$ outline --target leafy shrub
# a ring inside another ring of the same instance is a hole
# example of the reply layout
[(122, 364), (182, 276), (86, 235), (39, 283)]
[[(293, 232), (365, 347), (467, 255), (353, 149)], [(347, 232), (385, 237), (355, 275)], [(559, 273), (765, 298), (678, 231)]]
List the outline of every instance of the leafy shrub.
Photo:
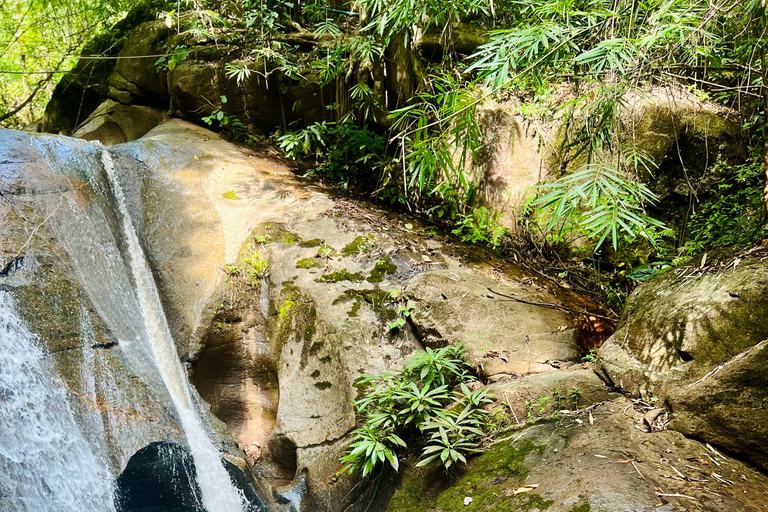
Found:
[[(216, 109), (208, 116), (201, 118), (203, 122), (210, 126), (216, 125), (230, 137), (235, 140), (243, 140), (246, 134), (246, 129), (243, 123), (236, 117), (225, 114), (221, 109)], [(220, 96), (220, 100), (223, 105), (227, 103), (227, 96)]]
[(311, 170), (308, 174), (319, 173), (328, 178), (347, 185), (351, 177), (358, 169), (378, 169), (385, 161), (385, 138), (365, 127), (359, 127), (350, 120), (339, 122), (316, 122), (304, 129), (286, 133), (277, 139), (279, 146), (290, 158), (297, 159), (308, 156), (314, 156), (321, 164), (315, 169)]
[(654, 204), (658, 197), (644, 185), (625, 176), (622, 172), (605, 163), (586, 165), (580, 170), (551, 183), (540, 185), (540, 189), (549, 191), (532, 204), (538, 207), (537, 214), (547, 220), (547, 231), (573, 229), (586, 233), (590, 238), (597, 239), (597, 249), (609, 236), (614, 250), (618, 247), (621, 232), (631, 239), (644, 237), (655, 246), (660, 236), (672, 234), (663, 223), (645, 214), (645, 204)]
[(416, 434), (423, 440), (422, 459), (417, 465), (425, 465), (438, 458), (446, 469), (458, 462), (466, 463), (466, 455), (476, 451), (480, 440), (484, 434), (484, 424), (487, 413), (483, 407), (490, 402), (486, 390), (471, 391), (466, 384), (476, 379), (470, 374), (470, 367), (464, 358), (464, 348), (460, 345), (433, 350), (418, 351), (405, 361), (401, 370), (386, 372), (379, 376), (363, 375), (356, 384), (370, 386), (364, 397), (355, 402), (356, 410), (365, 423), (354, 432), (354, 441), (350, 446), (347, 454), (341, 459), (349, 473), (370, 474), (376, 466), (387, 461), (397, 471), (399, 467), (398, 453), (407, 447), (403, 437)]
[(165, 69), (170, 71), (174, 70), (177, 65), (188, 58), (190, 50), (186, 45), (177, 45), (167, 56), (163, 56), (157, 59), (154, 64), (160, 69)]
[(456, 223), (456, 228), (451, 232), (460, 237), (463, 242), (469, 242), (475, 244), (479, 242), (485, 244), (493, 250), (497, 251), (501, 249), (503, 238), (508, 234), (508, 230), (498, 221), (499, 216), (498, 212), (491, 212), (486, 207), (482, 206), (474, 209), (470, 215), (466, 215), (460, 214)]
[(726, 172), (722, 171), (723, 161), (716, 164), (727, 177), (721, 180), (717, 186), (714, 200), (700, 204), (691, 217), (686, 229), (690, 238), (682, 248), (681, 258), (684, 259), (706, 250), (736, 245), (747, 245), (768, 234), (763, 227), (766, 219), (763, 202), (763, 164), (757, 154), (751, 161), (743, 165), (731, 166)]

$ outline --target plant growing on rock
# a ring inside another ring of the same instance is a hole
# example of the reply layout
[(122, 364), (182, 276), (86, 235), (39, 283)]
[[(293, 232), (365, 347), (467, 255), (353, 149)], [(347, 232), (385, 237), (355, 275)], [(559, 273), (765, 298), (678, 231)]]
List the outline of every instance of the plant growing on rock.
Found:
[(394, 330), (402, 328), (406, 325), (407, 321), (406, 319), (410, 316), (414, 308), (413, 306), (398, 306), (397, 311), (400, 316), (392, 322), (389, 325), (390, 330)]
[(478, 451), (479, 442), (484, 435), (485, 419), (488, 413), (483, 407), (491, 402), (485, 389), (472, 391), (467, 384), (475, 380), (464, 357), (465, 349), (460, 345), (415, 352), (403, 365), (402, 369), (384, 373), (380, 376), (364, 375), (357, 382), (358, 386), (370, 386), (363, 397), (355, 402), (356, 409), (364, 424), (354, 432), (354, 440), (345, 456), (341, 460), (349, 473), (370, 474), (378, 465), (387, 461), (395, 471), (399, 469), (399, 455), (408, 445), (402, 438), (417, 438), (423, 443), (422, 459), (417, 465), (424, 465), (439, 459), (446, 469), (458, 462), (466, 463), (467, 454)]

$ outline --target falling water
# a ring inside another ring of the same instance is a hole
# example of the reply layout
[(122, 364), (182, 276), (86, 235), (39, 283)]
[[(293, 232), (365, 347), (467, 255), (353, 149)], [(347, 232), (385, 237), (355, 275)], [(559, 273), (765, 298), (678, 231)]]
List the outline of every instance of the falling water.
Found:
[(0, 510), (10, 512), (73, 512), (114, 510), (110, 475), (106, 463), (96, 457), (78, 427), (66, 399), (66, 393), (61, 384), (48, 367), (34, 336), (15, 313), (13, 300), (7, 292), (0, 292)]
[(198, 481), (203, 497), (204, 505), (209, 512), (230, 512), (243, 511), (242, 497), (233, 484), (221, 461), (219, 453), (207, 435), (193, 404), (187, 378), (179, 361), (155, 283), (129, 213), (124, 193), (115, 175), (114, 166), (111, 156), (107, 151), (102, 151), (102, 162), (112, 187), (129, 256), (131, 269), (135, 282), (138, 301), (157, 367), (170, 394), (184, 431), (197, 469)]

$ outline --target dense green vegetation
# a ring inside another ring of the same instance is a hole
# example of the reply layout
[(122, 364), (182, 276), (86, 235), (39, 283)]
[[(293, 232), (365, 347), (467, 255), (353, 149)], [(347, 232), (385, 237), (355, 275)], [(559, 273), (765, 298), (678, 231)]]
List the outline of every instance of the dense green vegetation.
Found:
[(93, 38), (108, 31), (110, 27), (123, 18), (136, 2), (127, 0), (3, 0), (0, 3), (0, 122), (7, 127), (19, 128), (41, 117), (54, 86), (61, 76), (75, 65), (84, 45)]
[(354, 441), (342, 461), (350, 473), (358, 472), (365, 476), (371, 473), (378, 465), (388, 463), (396, 472), (399, 467), (399, 455), (409, 447), (403, 439), (416, 439), (421, 445), (422, 458), (417, 467), (438, 460), (447, 468), (457, 463), (466, 463), (467, 454), (477, 451), (478, 444), (485, 434), (488, 412), (483, 407), (492, 401), (488, 398), (486, 389), (473, 391), (466, 385), (477, 379), (470, 373), (471, 367), (465, 360), (463, 347), (449, 346), (436, 350), (417, 351), (403, 363), (402, 369), (383, 373), (378, 376), (364, 375), (356, 384), (364, 390), (364, 396), (355, 403), (358, 414), (362, 417), (363, 425), (354, 432)]
[[(273, 82), (284, 92), (289, 81), (318, 80), (327, 98), (327, 120), (275, 128), (274, 139), (288, 156), (302, 161), (306, 173), (340, 185), (365, 191), (446, 225), (465, 241), (485, 244), (500, 252), (512, 243), (497, 213), (488, 210), (478, 196), (483, 142), (482, 106), (492, 100), (512, 104), (529, 120), (556, 121), (560, 124), (551, 168), (555, 181), (541, 185), (526, 207), (515, 242), (543, 256), (574, 256), (630, 270), (647, 260), (665, 268), (706, 250), (750, 243), (764, 236), (765, 213), (761, 196), (766, 119), (766, 9), (761, 0), (706, 2), (702, 0), (438, 0), (427, 2), (408, 0), (240, 0), (234, 1), (188, 0), (152, 3), (152, 14), (182, 35), (155, 62), (158, 69), (171, 70), (190, 55), (190, 47), (203, 39), (228, 48), (227, 77), (239, 85), (254, 75)], [(749, 157), (745, 160), (712, 162), (721, 171), (716, 195), (700, 198), (691, 189), (689, 210), (683, 219), (662, 218), (651, 183), (660, 164), (636, 140), (624, 116), (628, 98), (654, 87), (687, 90), (703, 101), (712, 101), (740, 112)], [(19, 127), (38, 118), (58, 74), (75, 63), (74, 57), (88, 39), (109, 31), (112, 24), (138, 3), (125, 0), (82, 0), (75, 2), (5, 0), (0, 16), (0, 92), (0, 117), (7, 126)], [(253, 138), (243, 121), (225, 113), (223, 106), (200, 120), (244, 142)]]

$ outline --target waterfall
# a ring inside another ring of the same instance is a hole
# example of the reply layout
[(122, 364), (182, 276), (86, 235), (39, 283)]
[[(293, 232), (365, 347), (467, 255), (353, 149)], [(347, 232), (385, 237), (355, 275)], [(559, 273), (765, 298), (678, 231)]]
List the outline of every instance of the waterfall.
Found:
[(198, 483), (202, 493), (204, 505), (209, 512), (234, 512), (243, 510), (243, 498), (234, 486), (221, 461), (220, 454), (207, 435), (193, 403), (187, 376), (179, 360), (153, 277), (130, 216), (125, 195), (115, 174), (114, 165), (110, 153), (104, 149), (102, 153), (102, 162), (112, 188), (124, 238), (127, 247), (131, 270), (135, 283), (136, 295), (156, 366), (169, 392), (184, 431), (197, 471)]
[(8, 512), (55, 512), (114, 511), (111, 478), (105, 461), (99, 460), (82, 434), (68, 405), (63, 385), (48, 366), (34, 336), (15, 313), (13, 300), (7, 292), (0, 292), (0, 510)]

